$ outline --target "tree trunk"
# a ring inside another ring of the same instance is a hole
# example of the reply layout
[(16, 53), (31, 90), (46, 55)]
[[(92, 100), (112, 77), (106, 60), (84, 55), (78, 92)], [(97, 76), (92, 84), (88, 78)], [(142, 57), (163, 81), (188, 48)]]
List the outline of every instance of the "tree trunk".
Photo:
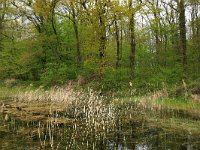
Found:
[(160, 16), (158, 12), (156, 11), (159, 9), (159, 5), (158, 0), (156, 2), (156, 4), (154, 4), (154, 1), (153, 3), (155, 6), (152, 7), (156, 7), (153, 13), (154, 15), (155, 22), (156, 24), (155, 32), (156, 46), (155, 44), (156, 51), (157, 63), (160, 64), (161, 63), (160, 60), (161, 62), (160, 57), (161, 53), (160, 55), (161, 48), (160, 33), (159, 28), (160, 30), (160, 19), (159, 21)]
[(198, 64), (200, 64), (200, 17), (196, 18), (198, 19), (197, 22), (197, 43), (198, 57)]
[(200, 19), (198, 13), (199, 15), (199, 7), (200, 3), (197, 1), (193, 1), (192, 3), (191, 1), (192, 7), (192, 11), (191, 15), (192, 21), (191, 19), (192, 25), (191, 23), (192, 33), (192, 37), (194, 48), (197, 51), (195, 51), (197, 55), (197, 59), (196, 63), (197, 67), (197, 73), (199, 73), (200, 69), (199, 71), (200, 57), (200, 50), (199, 52), (200, 46)]
[(116, 68), (119, 68), (120, 64), (119, 65), (120, 61), (120, 46), (119, 31), (119, 27), (118, 26), (116, 14), (115, 15), (115, 19), (114, 23), (115, 27), (115, 33), (116, 47)]
[(185, 10), (185, 2), (184, 0), (180, 0), (179, 5), (179, 25), (180, 43), (181, 55), (183, 70), (183, 72), (184, 76), (186, 72), (187, 58), (187, 54), (186, 39), (186, 25)]
[(1, 15), (0, 18), (1, 16), (0, 21), (0, 51), (4, 50), (3, 49), (2, 40), (3, 42), (3, 34), (2, 36), (3, 28), (3, 21)]
[(105, 56), (106, 42), (106, 31), (105, 22), (101, 15), (100, 15), (99, 19), (100, 25), (100, 36), (99, 51), (100, 59), (102, 60)]
[(123, 33), (122, 24), (121, 26), (121, 30), (120, 34), (121, 32), (120, 39), (120, 60), (122, 60), (122, 56), (123, 44)]
[[(2, 46), (3, 38), (3, 23), (5, 15), (5, 14), (3, 11), (0, 15), (0, 51), (4, 50), (3, 49), (3, 44)], [(0, 5), (0, 9), (2, 9), (2, 10), (6, 8), (6, 2), (5, 4), (3, 3), (1, 4)]]
[(77, 56), (77, 63), (79, 67), (81, 64), (82, 59), (81, 56), (80, 43), (79, 34), (77, 22), (76, 18), (76, 14), (75, 9), (72, 3), (71, 2), (72, 10), (72, 15), (73, 19), (72, 17), (73, 22), (73, 26), (75, 34), (76, 42)]
[[(131, 47), (130, 54), (130, 66), (131, 74), (131, 78), (134, 78), (135, 72), (135, 53), (136, 49), (135, 36), (135, 27), (134, 14), (135, 13), (131, 12), (129, 25), (130, 27), (129, 26), (130, 30), (129, 28), (130, 32), (130, 49)], [(130, 11), (132, 8), (132, 0), (130, 0), (129, 3)]]
[(78, 27), (76, 22), (73, 22), (73, 25), (75, 33), (76, 41), (77, 55), (77, 63), (80, 67), (82, 59), (81, 56), (80, 44), (79, 35)]

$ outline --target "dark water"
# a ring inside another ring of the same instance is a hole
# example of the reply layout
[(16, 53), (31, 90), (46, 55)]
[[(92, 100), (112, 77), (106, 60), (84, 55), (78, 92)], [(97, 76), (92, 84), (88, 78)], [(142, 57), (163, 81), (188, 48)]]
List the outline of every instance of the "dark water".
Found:
[(77, 150), (140, 150), (200, 150), (200, 137), (197, 135), (180, 132), (173, 131), (168, 132), (162, 128), (158, 126), (153, 126), (140, 121), (133, 120), (124, 120), (119, 117), (113, 125), (106, 125), (103, 128), (99, 129), (92, 125), (88, 125), (78, 120), (73, 121), (73, 123), (69, 124), (55, 124), (52, 122), (45, 124), (36, 121), (34, 122), (27, 122), (11, 117), (6, 122), (1, 114), (1, 118), (0, 143), (0, 150), (36, 150), (40, 149)]
[[(110, 107), (107, 109), (102, 109), (102, 115), (99, 115), (97, 110), (92, 116), (86, 115), (81, 115), (74, 117), (74, 112), (78, 111), (75, 109), (72, 114), (68, 114), (68, 111), (64, 112), (58, 112), (46, 115), (39, 112), (33, 112), (25, 111), (21, 108), (10, 105), (8, 105), (6, 109), (0, 113), (0, 150), (41, 150), (45, 149), (54, 150), (200, 150), (200, 132), (190, 132), (192, 129), (191, 124), (186, 124), (194, 121), (194, 129), (199, 123), (199, 121), (190, 120), (191, 118), (186, 119), (187, 116), (181, 116), (179, 112), (174, 111), (173, 113), (164, 111), (152, 112), (152, 110), (148, 110), (142, 111), (130, 104), (114, 108)], [(29, 118), (28, 113), (33, 115), (30, 117), (37, 117), (42, 115), (46, 117), (45, 120)], [(175, 124), (169, 121), (174, 122), (178, 118), (184, 118), (183, 121)], [(92, 112), (86, 111), (84, 106), (84, 110), (79, 112), (87, 114)], [(69, 118), (70, 122), (64, 122)], [(62, 121), (57, 121), (56, 119), (60, 119)], [(166, 123), (161, 122), (166, 120)], [(99, 106), (96, 104), (95, 108)], [(16, 117), (16, 115), (22, 117)], [(111, 115), (109, 117), (105, 115)]]

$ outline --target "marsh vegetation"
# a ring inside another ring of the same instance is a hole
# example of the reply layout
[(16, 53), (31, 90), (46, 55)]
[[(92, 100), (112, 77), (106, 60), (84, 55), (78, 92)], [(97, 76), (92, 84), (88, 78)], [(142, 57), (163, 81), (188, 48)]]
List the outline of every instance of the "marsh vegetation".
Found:
[(163, 149), (176, 149), (174, 150), (186, 149), (190, 150), (194, 149), (198, 150), (200, 146), (200, 103), (189, 100), (185, 100), (169, 99), (166, 95), (164, 99), (165, 92), (160, 98), (161, 91), (142, 97), (131, 96), (124, 98), (108, 95), (99, 95), (99, 93), (91, 89), (75, 91), (71, 87), (63, 88), (54, 87), (47, 91), (41, 88), (31, 91), (15, 92), (10, 100), (1, 100), (1, 122), (0, 126), (1, 140), (1, 149), (5, 150), (14, 148), (23, 149), (75, 149), (118, 149), (134, 150)]

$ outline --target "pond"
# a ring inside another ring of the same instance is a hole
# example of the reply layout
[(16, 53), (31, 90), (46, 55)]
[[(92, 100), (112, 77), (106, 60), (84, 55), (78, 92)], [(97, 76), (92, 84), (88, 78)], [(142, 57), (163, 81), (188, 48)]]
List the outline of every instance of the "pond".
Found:
[[(12, 101), (2, 103), (5, 107), (1, 110), (0, 119), (0, 150), (35, 150), (42, 149), (65, 150), (142, 150), (199, 150), (200, 148), (199, 120), (192, 120), (188, 118), (178, 116), (177, 118), (166, 113), (158, 113), (147, 110), (143, 111), (139, 110), (135, 105), (128, 104), (112, 109), (110, 107), (106, 114), (111, 117), (100, 116), (101, 118), (94, 117), (97, 113), (92, 118), (82, 117), (85, 115), (75, 117), (67, 112), (66, 108), (59, 105), (53, 108), (51, 103), (15, 103)], [(114, 118), (110, 113), (115, 110), (115, 114)], [(88, 113), (86, 108), (84, 108), (84, 112)]]

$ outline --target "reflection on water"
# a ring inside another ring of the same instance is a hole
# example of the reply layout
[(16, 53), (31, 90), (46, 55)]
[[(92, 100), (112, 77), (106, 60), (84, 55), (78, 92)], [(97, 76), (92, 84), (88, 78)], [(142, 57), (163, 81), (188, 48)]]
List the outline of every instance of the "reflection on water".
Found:
[(136, 149), (134, 150), (146, 150), (150, 149), (150, 146), (145, 145), (139, 146), (140, 145), (136, 146)]
[(146, 127), (141, 128), (140, 126), (134, 126), (121, 125), (120, 128), (110, 128), (105, 131), (99, 131), (88, 128), (83, 125), (78, 125), (75, 128), (73, 125), (59, 126), (41, 125), (36, 123), (32, 124), (18, 121), (13, 118), (4, 125), (1, 121), (0, 142), (0, 149), (4, 150), (19, 149), (27, 150), (48, 149), (74, 150), (78, 149), (87, 150), (85, 149), (92, 150), (155, 150), (198, 150), (200, 147), (200, 137), (196, 136), (182, 134), (178, 134), (166, 133), (161, 130), (156, 128), (154, 129)]
[[(22, 110), (16, 109), (19, 113), (15, 116), (10, 114), (0, 113), (0, 150), (36, 150), (40, 149), (63, 150), (200, 150), (200, 139), (199, 134), (190, 134), (190, 132), (180, 131), (171, 127), (173, 126), (166, 126), (165, 129), (156, 123), (149, 123), (141, 112), (140, 113), (136, 110), (124, 108), (116, 112), (117, 116), (111, 120), (107, 117), (101, 120), (98, 118), (92, 118), (88, 121), (87, 118), (75, 118), (68, 116), (64, 113), (56, 111), (55, 114), (45, 114), (47, 121), (45, 122), (39, 117), (43, 114), (36, 112), (32, 112), (34, 117), (32, 120), (27, 116), (23, 118), (15, 117), (24, 115)], [(107, 113), (112, 113), (110, 108)], [(85, 107), (83, 111), (87, 112)], [(11, 109), (6, 111), (8, 112), (12, 110)]]

